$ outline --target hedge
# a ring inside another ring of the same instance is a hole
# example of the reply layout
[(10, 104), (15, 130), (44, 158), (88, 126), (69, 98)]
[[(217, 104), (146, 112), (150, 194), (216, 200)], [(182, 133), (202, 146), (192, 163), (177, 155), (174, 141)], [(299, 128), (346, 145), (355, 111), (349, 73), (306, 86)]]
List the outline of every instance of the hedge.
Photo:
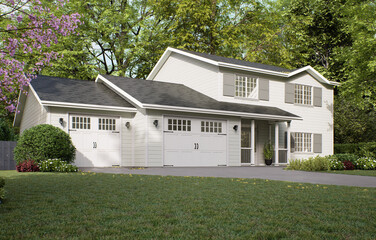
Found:
[(360, 156), (365, 156), (365, 154), (370, 153), (371, 153), (374, 155), (376, 155), (376, 142), (368, 142), (366, 143), (361, 143), (341, 144), (334, 144), (334, 153), (337, 154), (343, 154), (347, 153), (354, 154)]

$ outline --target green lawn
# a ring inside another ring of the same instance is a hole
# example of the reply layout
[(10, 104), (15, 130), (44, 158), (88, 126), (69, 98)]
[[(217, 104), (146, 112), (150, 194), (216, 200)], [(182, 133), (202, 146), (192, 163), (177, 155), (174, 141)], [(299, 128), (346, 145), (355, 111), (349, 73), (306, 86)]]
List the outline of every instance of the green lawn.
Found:
[(276, 239), (282, 238), (293, 239), (374, 239), (376, 235), (376, 189), (292, 183), (265, 180), (186, 177), (172, 177), (83, 173), (17, 173), (13, 171), (0, 171), (0, 176), (6, 176), (7, 200), (0, 207), (0, 239), (64, 239), (68, 238), (83, 239), (163, 239), (167, 238), (182, 239)]
[(353, 175), (368, 176), (372, 176), (376, 177), (376, 170), (333, 170), (329, 171), (323, 171), (329, 173), (342, 174)]

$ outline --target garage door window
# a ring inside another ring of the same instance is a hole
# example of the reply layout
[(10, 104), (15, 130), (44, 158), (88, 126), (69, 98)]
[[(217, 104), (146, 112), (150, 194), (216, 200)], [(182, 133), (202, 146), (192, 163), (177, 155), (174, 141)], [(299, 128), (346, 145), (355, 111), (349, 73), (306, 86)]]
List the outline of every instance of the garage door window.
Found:
[(201, 121), (201, 132), (214, 133), (222, 133), (222, 122), (210, 121)]
[(90, 117), (72, 117), (72, 129), (90, 129), (91, 125), (90, 121)]
[(168, 130), (173, 131), (183, 131), (190, 132), (191, 130), (191, 120), (181, 119), (168, 119)]
[(116, 129), (116, 120), (114, 119), (103, 118), (99, 118), (98, 121), (98, 126), (99, 130), (106, 130), (115, 131)]

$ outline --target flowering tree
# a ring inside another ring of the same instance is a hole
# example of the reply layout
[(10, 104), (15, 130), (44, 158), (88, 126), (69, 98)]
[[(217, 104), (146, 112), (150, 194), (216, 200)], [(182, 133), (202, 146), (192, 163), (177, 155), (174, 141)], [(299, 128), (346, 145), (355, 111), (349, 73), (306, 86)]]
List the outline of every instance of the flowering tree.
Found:
[(0, 115), (6, 115), (15, 112), (19, 92), (23, 90), (29, 83), (35, 74), (37, 74), (44, 66), (49, 65), (52, 59), (56, 59), (63, 56), (49, 49), (50, 46), (57, 43), (58, 36), (65, 36), (76, 33), (75, 30), (80, 23), (80, 16), (78, 13), (68, 14), (64, 14), (64, 7), (66, 0), (45, 1), (35, 0), (0, 0)]

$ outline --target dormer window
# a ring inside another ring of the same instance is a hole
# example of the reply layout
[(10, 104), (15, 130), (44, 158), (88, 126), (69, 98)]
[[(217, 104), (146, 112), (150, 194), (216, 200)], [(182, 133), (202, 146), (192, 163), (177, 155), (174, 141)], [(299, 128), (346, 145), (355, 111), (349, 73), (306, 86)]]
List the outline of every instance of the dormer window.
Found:
[(257, 86), (258, 78), (246, 76), (238, 75), (236, 75), (235, 84), (235, 95), (236, 97), (253, 98), (257, 98)]

